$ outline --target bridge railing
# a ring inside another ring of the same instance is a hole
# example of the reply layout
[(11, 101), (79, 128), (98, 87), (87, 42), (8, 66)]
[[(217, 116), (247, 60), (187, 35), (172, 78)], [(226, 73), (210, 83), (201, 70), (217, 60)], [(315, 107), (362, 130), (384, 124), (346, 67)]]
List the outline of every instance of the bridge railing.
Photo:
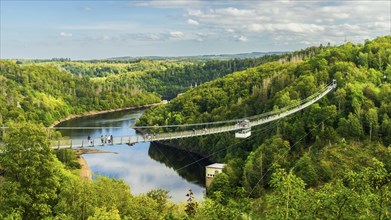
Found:
[(88, 147), (103, 146), (117, 144), (127, 144), (132, 143), (143, 142), (145, 141), (143, 136), (139, 135), (131, 135), (129, 136), (113, 136), (113, 139), (110, 138), (110, 139), (103, 137), (103, 140), (101, 137), (91, 138), (89, 141), (87, 138), (83, 139), (79, 138), (71, 139), (67, 139), (53, 140), (49, 143), (52, 148), (73, 148)]

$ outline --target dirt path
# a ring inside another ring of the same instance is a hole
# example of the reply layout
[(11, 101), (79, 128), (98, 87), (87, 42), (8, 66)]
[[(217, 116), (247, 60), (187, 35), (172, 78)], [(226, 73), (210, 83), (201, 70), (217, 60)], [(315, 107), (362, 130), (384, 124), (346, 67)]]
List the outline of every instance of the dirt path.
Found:
[(86, 161), (83, 156), (80, 155), (80, 159), (79, 157), (78, 161), (81, 166), (80, 173), (80, 177), (81, 177), (83, 181), (92, 181), (92, 172), (88, 166), (87, 162)]

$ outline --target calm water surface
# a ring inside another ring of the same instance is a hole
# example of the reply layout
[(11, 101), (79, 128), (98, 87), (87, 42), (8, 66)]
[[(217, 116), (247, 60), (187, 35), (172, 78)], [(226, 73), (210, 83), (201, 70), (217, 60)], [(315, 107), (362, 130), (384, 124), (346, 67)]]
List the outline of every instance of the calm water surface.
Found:
[[(90, 154), (83, 155), (95, 176), (99, 175), (122, 179), (131, 186), (131, 190), (133, 194), (145, 193), (153, 189), (161, 188), (169, 191), (173, 201), (184, 201), (188, 198), (185, 196), (189, 189), (192, 189), (195, 196), (198, 200), (202, 199), (205, 190), (204, 183), (204, 167), (211, 162), (203, 160), (199, 162), (195, 162), (201, 158), (199, 156), (191, 153), (147, 142), (137, 144), (131, 147), (127, 145), (101, 146), (93, 148), (109, 151), (116, 153)], [(117, 112), (80, 118), (64, 122), (58, 125), (60, 127), (96, 127), (92, 129), (64, 130), (59, 130), (63, 136), (68, 136), (72, 138), (85, 138), (89, 135), (93, 138), (98, 138), (102, 135), (124, 136), (129, 135), (135, 135), (135, 130), (130, 128), (142, 114), (143, 110), (133, 110), (129, 111)]]

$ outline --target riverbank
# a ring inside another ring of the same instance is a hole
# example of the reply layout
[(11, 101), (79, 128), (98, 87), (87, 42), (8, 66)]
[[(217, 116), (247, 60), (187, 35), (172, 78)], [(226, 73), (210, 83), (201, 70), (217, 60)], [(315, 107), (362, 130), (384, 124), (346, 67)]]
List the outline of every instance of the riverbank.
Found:
[(112, 152), (98, 149), (94, 149), (82, 148), (74, 148), (74, 150), (78, 156), (80, 156), (84, 154), (89, 154), (106, 153), (111, 153), (116, 154), (116, 152)]
[(80, 156), (78, 160), (79, 163), (81, 167), (80, 168), (80, 176), (83, 181), (92, 181), (92, 172), (83, 156)]
[(77, 115), (71, 115), (65, 118), (58, 121), (53, 122), (52, 125), (48, 126), (51, 128), (56, 126), (61, 123), (69, 120), (74, 119), (90, 116), (96, 115), (109, 113), (122, 111), (131, 110), (141, 109), (150, 107), (163, 104), (167, 104), (167, 102), (168, 101), (164, 100), (162, 102), (149, 104), (138, 106), (121, 108), (113, 109), (98, 111), (91, 111), (83, 114)]
[(116, 153), (97, 149), (88, 149), (80, 148), (78, 149), (74, 149), (77, 155), (79, 156), (78, 161), (80, 165), (80, 176), (83, 181), (92, 181), (92, 172), (88, 165), (87, 161), (85, 159), (82, 155), (84, 154), (88, 154), (107, 153)]

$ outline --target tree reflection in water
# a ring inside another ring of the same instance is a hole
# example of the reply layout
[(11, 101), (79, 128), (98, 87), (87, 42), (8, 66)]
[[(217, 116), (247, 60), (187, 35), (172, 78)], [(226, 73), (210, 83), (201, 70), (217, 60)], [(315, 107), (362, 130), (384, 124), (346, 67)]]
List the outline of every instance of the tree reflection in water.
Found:
[(170, 168), (174, 169), (180, 176), (188, 181), (196, 184), (202, 187), (205, 187), (205, 167), (213, 162), (207, 159), (202, 159), (203, 157), (194, 153), (189, 152), (157, 143), (151, 143), (149, 148), (148, 155), (153, 159), (161, 163)]

